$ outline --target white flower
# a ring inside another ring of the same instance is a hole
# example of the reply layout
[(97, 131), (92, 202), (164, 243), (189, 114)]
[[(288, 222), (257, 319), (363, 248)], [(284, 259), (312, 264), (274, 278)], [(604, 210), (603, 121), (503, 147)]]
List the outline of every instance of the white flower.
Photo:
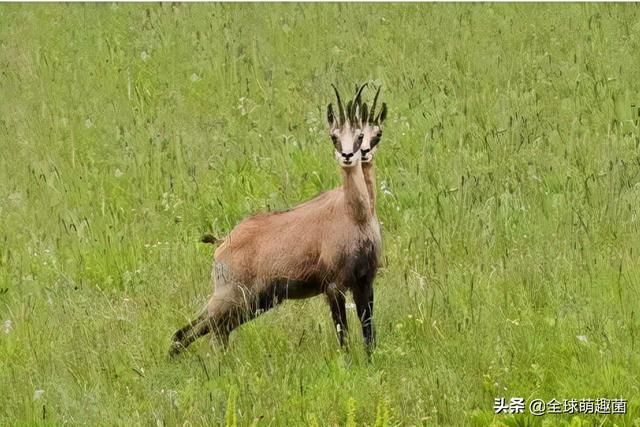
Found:
[(45, 391), (41, 389), (36, 389), (33, 396), (33, 400), (38, 400), (44, 395)]
[(173, 390), (167, 390), (167, 395), (169, 400), (174, 407), (177, 407), (178, 405), (178, 395), (177, 391)]
[(146, 51), (142, 51), (140, 55), (140, 56), (143, 61), (147, 61), (150, 57), (150, 56)]
[(13, 324), (12, 320), (8, 319), (3, 322), (3, 330), (5, 334), (9, 334), (13, 328)]
[(382, 193), (388, 196), (393, 196), (393, 194), (389, 188), (387, 182), (384, 180), (383, 180), (380, 185), (380, 189)]

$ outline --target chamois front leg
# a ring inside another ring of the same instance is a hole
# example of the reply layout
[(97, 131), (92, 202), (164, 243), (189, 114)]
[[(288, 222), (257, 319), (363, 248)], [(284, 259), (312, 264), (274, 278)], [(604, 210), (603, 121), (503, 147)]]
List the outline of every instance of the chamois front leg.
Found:
[(373, 289), (373, 277), (366, 277), (359, 281), (358, 286), (354, 287), (353, 292), (353, 296), (358, 316), (361, 322), (364, 341), (368, 354), (371, 353), (375, 344), (375, 331), (373, 319), (374, 294)]
[(329, 285), (326, 293), (337, 335), (340, 346), (343, 347), (345, 342), (345, 336), (348, 332), (346, 308), (345, 294), (333, 283)]

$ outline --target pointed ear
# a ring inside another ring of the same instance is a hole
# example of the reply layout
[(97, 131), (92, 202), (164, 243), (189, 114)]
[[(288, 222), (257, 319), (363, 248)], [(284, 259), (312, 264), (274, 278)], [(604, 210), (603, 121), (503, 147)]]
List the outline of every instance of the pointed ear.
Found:
[(333, 109), (332, 104), (330, 103), (327, 108), (327, 119), (328, 123), (330, 126), (334, 126), (335, 119), (335, 115)]
[(377, 117), (375, 116), (375, 112), (377, 104), (378, 97), (382, 86), (379, 86), (376, 92), (370, 112), (370, 116), (368, 119), (369, 122), (373, 122), (373, 123), (377, 122)]
[(381, 111), (376, 120), (376, 123), (380, 124), (386, 119), (387, 113), (387, 107), (386, 103), (382, 103), (382, 106)]

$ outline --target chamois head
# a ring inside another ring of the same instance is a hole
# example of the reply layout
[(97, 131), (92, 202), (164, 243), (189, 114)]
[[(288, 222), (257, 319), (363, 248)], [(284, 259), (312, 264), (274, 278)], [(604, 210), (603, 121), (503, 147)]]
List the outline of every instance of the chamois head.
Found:
[(362, 120), (360, 112), (360, 95), (365, 86), (364, 84), (358, 89), (354, 98), (347, 103), (346, 108), (342, 104), (340, 96), (336, 87), (332, 85), (336, 94), (338, 115), (335, 114), (332, 104), (328, 104), (327, 117), (331, 139), (335, 148), (335, 156), (340, 166), (344, 168), (350, 168), (357, 165), (360, 160), (360, 149), (363, 141), (364, 135), (362, 131)]
[(370, 111), (366, 103), (364, 103), (360, 108), (360, 112), (362, 122), (361, 126), (363, 137), (363, 141), (361, 147), (361, 163), (368, 163), (372, 161), (379, 142), (380, 142), (382, 135), (382, 124), (386, 117), (387, 113), (387, 108), (386, 103), (382, 103), (380, 112), (376, 115), (376, 106), (381, 87), (379, 87), (374, 98)]

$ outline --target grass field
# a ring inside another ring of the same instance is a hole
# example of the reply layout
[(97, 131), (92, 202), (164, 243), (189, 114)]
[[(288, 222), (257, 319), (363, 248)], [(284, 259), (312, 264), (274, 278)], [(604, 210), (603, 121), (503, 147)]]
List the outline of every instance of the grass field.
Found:
[[(0, 425), (353, 425), (640, 426), (640, 7), (636, 4), (387, 4), (148, 4), (2, 4), (0, 17)], [(383, 224), (384, 262), (375, 285), (378, 347), (368, 364), (355, 312), (350, 310), (350, 351), (340, 351), (324, 299), (288, 302), (234, 332), (227, 353), (201, 340), (175, 361), (166, 356), (172, 332), (198, 311), (210, 294), (211, 246), (197, 242), (205, 231), (222, 237), (250, 213), (290, 207), (340, 183), (324, 119), (333, 81), (346, 91), (362, 80), (382, 84), (389, 115), (377, 158), (378, 214)], [(627, 415), (494, 415), (495, 397), (535, 399), (625, 398), (628, 402)]]

